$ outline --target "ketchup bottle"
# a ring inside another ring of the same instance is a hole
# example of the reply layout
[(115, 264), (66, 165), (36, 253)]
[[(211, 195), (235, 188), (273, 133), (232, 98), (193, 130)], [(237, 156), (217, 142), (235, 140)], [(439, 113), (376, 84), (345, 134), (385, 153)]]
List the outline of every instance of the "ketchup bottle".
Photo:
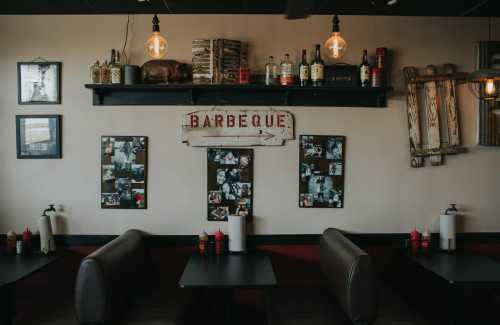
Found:
[(216, 232), (215, 233), (215, 243), (216, 253), (217, 255), (221, 255), (224, 251), (224, 234), (220, 229)]
[(414, 254), (418, 254), (420, 249), (421, 241), (421, 235), (417, 230), (415, 227), (411, 232), (410, 235), (410, 239), (411, 253)]

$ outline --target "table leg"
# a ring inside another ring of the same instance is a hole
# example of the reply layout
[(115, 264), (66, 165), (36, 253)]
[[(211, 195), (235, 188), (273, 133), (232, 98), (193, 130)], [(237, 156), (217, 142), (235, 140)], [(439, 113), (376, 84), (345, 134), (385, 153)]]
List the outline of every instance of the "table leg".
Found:
[(449, 319), (452, 325), (462, 325), (465, 323), (464, 320), (465, 315), (464, 308), (464, 292), (463, 288), (455, 283), (450, 283), (450, 301), (449, 310), (448, 315), (449, 313)]
[(13, 321), (13, 306), (12, 299), (13, 299), (9, 285), (0, 285), (0, 325), (11, 325)]

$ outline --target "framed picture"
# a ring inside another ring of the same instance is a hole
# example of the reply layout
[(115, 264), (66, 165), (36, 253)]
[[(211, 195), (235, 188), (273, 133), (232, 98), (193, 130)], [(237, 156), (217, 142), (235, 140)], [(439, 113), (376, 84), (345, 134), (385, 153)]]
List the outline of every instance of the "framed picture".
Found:
[(61, 72), (62, 62), (18, 62), (18, 102), (20, 105), (41, 104), (61, 104)]
[(106, 209), (147, 209), (147, 152), (148, 138), (144, 136), (101, 136), (101, 208)]
[(241, 215), (246, 217), (247, 221), (252, 219), (253, 215), (253, 149), (207, 148), (207, 207), (207, 221), (227, 221), (229, 215)]
[(62, 157), (61, 142), (61, 115), (16, 115), (16, 132), (17, 154), (17, 159), (57, 159)]
[(343, 208), (344, 204), (345, 153), (345, 136), (304, 135), (300, 135), (299, 161), (300, 165), (299, 170), (299, 207), (304, 208)]

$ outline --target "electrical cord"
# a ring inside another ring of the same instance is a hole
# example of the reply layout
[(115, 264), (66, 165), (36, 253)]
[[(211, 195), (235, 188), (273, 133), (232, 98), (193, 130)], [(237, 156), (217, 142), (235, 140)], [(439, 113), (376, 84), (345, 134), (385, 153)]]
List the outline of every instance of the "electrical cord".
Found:
[(126, 48), (128, 40), (129, 31), (130, 15), (129, 13), (127, 16), (127, 18), (126, 29), (124, 42), (122, 50), (122, 54), (124, 57), (124, 63), (127, 64), (128, 64), (128, 57), (126, 53)]

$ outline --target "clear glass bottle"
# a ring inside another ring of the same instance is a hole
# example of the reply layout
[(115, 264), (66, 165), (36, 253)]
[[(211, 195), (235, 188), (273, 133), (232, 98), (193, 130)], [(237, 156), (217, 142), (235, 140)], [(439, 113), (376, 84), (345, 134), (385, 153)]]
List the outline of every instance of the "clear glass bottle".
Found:
[(120, 61), (120, 52), (113, 49), (112, 51), (112, 55), (110, 67), (111, 81), (112, 84), (121, 84), (122, 82), (122, 67)]
[(90, 68), (90, 79), (92, 84), (100, 84), (101, 82), (101, 69), (99, 61), (96, 61)]
[(267, 63), (265, 67), (266, 74), (265, 75), (265, 83), (267, 86), (272, 85), (277, 85), (279, 84), (278, 80), (279, 78), (278, 71), (278, 67), (276, 63), (274, 61), (274, 57), (270, 55)]
[(287, 54), (289, 53), (285, 54), (284, 58), (280, 65), (281, 69), (280, 80), (280, 84), (285, 86), (290, 85), (292, 85), (294, 82), (293, 67), (293, 63), (291, 62), (289, 54)]
[(324, 79), (324, 63), (322, 59), (321, 60), (320, 46), (318, 43), (316, 46), (316, 54), (314, 59), (311, 64), (311, 79), (313, 86), (318, 87), (323, 85)]
[(101, 83), (103, 84), (107, 84), (111, 83), (111, 74), (110, 67), (107, 60), (101, 65)]

